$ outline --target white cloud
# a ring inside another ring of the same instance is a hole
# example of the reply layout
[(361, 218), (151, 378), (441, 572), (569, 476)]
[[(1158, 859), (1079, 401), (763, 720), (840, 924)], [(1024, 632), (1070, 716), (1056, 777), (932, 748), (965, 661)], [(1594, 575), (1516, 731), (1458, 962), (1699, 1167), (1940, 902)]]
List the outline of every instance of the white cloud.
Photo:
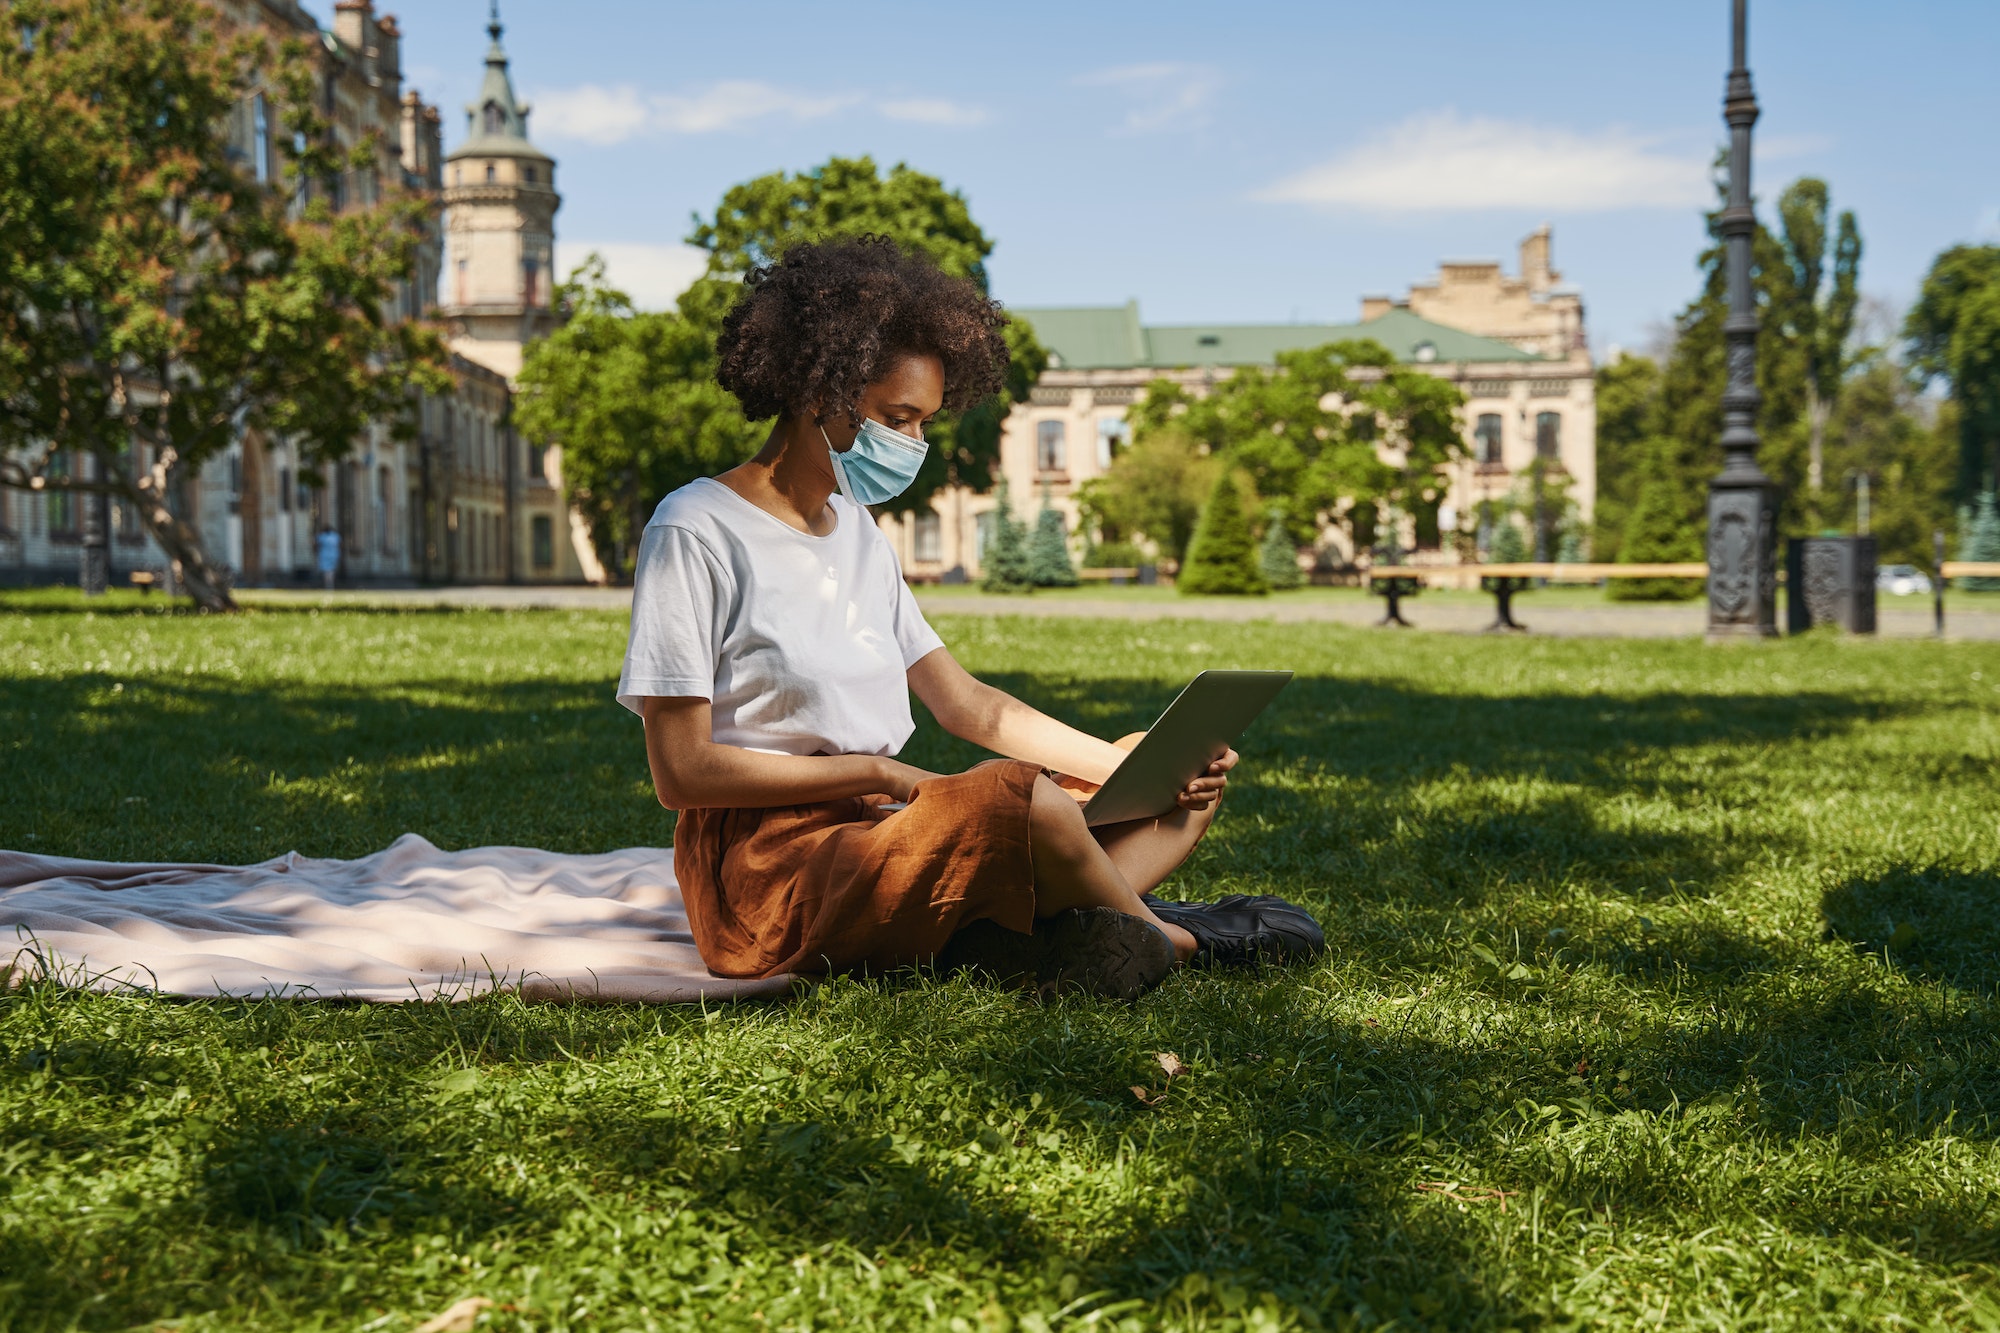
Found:
[(577, 88), (542, 93), (536, 98), (530, 131), (537, 137), (578, 140), (598, 145), (616, 144), (645, 130), (651, 114), (646, 99), (632, 86), (605, 87), (586, 85)]
[(697, 246), (633, 242), (599, 242), (564, 239), (558, 245), (557, 268), (565, 277), (593, 251), (604, 257), (609, 284), (629, 295), (639, 309), (656, 310), (669, 309), (677, 298), (705, 269), (709, 253)]
[(990, 117), (986, 109), (941, 99), (912, 99), (879, 104), (879, 112), (890, 119), (948, 127), (969, 127), (985, 123)]
[(1416, 116), (1352, 147), (1330, 161), (1280, 181), (1258, 193), (1259, 199), (1392, 212), (1515, 209), (1582, 211), (1640, 208), (1702, 207), (1713, 201), (1708, 152), (1680, 153), (1663, 150), (1659, 139), (1616, 127), (1586, 132), (1482, 117), (1465, 117), (1449, 109)]
[(1116, 132), (1138, 134), (1181, 128), (1193, 128), (1207, 124), (1207, 111), (1222, 83), (1219, 73), (1208, 66), (1179, 62), (1157, 62), (1104, 69), (1074, 79), (1077, 86), (1110, 88), (1121, 92), (1133, 103)]
[(702, 134), (735, 129), (766, 118), (817, 119), (858, 102), (857, 94), (801, 95), (758, 81), (723, 81), (691, 94), (646, 93), (629, 85), (612, 86), (588, 85), (538, 94), (534, 132), (551, 140), (572, 139), (599, 145), (614, 144), (649, 133)]
[[(607, 146), (650, 134), (696, 135), (729, 131), (770, 119), (801, 121), (818, 119), (863, 103), (860, 93), (803, 94), (754, 80), (726, 80), (689, 93), (650, 93), (628, 85), (587, 85), (539, 93), (533, 125), (538, 136)], [(907, 99), (882, 103), (876, 109), (889, 119), (963, 128), (987, 121), (986, 109), (943, 99)]]
[(853, 93), (813, 97), (787, 91), (765, 83), (739, 80), (720, 82), (693, 96), (657, 95), (651, 99), (654, 126), (667, 132), (693, 134), (731, 129), (765, 117), (779, 116), (797, 120), (816, 119), (844, 108), (859, 100)]

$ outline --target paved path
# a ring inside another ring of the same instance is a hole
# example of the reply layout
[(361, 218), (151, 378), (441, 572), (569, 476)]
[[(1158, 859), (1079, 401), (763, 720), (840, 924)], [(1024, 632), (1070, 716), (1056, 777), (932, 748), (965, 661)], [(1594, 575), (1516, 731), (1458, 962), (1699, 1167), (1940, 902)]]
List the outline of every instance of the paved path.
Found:
[[(1282, 596), (1270, 599), (1139, 599), (1062, 595), (1000, 597), (952, 593), (924, 595), (921, 603), (930, 615), (970, 614), (1138, 620), (1187, 619), (1373, 625), (1381, 618), (1383, 604), (1375, 599)], [(587, 586), (457, 586), (421, 589), (340, 591), (244, 590), (239, 598), (251, 605), (320, 606), (449, 607), (473, 609), (589, 609), (625, 612), (630, 603), (630, 589)], [(1531, 593), (1516, 600), (1516, 617), (1534, 634), (1561, 637), (1695, 637), (1703, 632), (1705, 610), (1699, 602), (1668, 605), (1536, 604)], [(1494, 619), (1489, 599), (1419, 597), (1406, 603), (1405, 615), (1417, 629), (1461, 633), (1483, 632)], [(1882, 605), (1878, 612), (1881, 634), (1889, 638), (1926, 638), (1932, 631), (1932, 612), (1927, 601), (1920, 606)], [(2000, 608), (1963, 609), (1962, 599), (1957, 610), (1948, 602), (1948, 631), (1952, 639), (2000, 641)]]

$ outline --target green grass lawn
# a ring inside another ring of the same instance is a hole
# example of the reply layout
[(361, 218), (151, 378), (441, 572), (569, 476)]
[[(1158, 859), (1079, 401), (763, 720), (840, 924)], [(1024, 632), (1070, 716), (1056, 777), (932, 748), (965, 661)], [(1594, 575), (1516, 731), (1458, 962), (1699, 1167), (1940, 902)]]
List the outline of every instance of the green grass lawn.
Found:
[[(1819, 636), (1760, 646), (1380, 635), (1332, 626), (953, 618), (937, 605), (939, 628), (971, 669), (1106, 735), (1142, 726), (1196, 667), (1290, 665), (1301, 676), (1257, 726), (1216, 834), (1177, 882), (1187, 894), (1278, 891), (1322, 914), (1332, 953), (1317, 967), (1176, 978), (1137, 1005), (1033, 1001), (960, 981), (834, 982), (794, 1002), (702, 1009), (532, 1007), (502, 996), (451, 1007), (147, 1001), (29, 985), (0, 998), (0, 1329), (408, 1329), (464, 1296), (492, 1299), (481, 1329), (1546, 1327), (2000, 1327), (2000, 645), (1854, 642)], [(412, 829), (447, 847), (508, 841), (584, 852), (671, 839), (647, 784), (637, 725), (609, 697), (626, 631), (616, 614), (261, 611), (223, 620), (135, 611), (84, 615), (64, 596), (0, 599), (0, 846), (93, 857), (210, 860), (365, 853)], [(944, 768), (978, 757), (925, 723), (908, 756)], [(1155, 1053), (1187, 1064), (1168, 1087)]]

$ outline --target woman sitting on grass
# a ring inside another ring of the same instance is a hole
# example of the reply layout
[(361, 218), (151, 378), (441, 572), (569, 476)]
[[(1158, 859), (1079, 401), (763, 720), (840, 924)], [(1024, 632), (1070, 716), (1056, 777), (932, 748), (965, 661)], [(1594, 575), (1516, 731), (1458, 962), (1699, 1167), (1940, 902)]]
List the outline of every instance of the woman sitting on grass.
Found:
[[(779, 262), (752, 271), (720, 334), (718, 379), (752, 419), (777, 418), (760, 453), (741, 465), (668, 494), (646, 527), (638, 553), (630, 641), (617, 697), (641, 716), (658, 799), (679, 812), (675, 860), (692, 934), (709, 969), (726, 977), (889, 969), (933, 960), (1126, 998), (1157, 984), (1177, 962), (1280, 957), (1319, 947), (1311, 918), (1274, 900), (1236, 900), (1229, 910), (1148, 898), (1208, 831), (1237, 755), (1230, 751), (1187, 785), (1170, 815), (1091, 830), (1078, 804), (1124, 757), (1120, 745), (1086, 735), (969, 676), (925, 621), (868, 509), (906, 490), (927, 454), (923, 428), (941, 409), (960, 410), (998, 391), (1007, 362), (1003, 311), (972, 285), (880, 238), (795, 246)], [(931, 774), (893, 758), (912, 734), (912, 691), (947, 731), (1005, 756), (957, 775)]]

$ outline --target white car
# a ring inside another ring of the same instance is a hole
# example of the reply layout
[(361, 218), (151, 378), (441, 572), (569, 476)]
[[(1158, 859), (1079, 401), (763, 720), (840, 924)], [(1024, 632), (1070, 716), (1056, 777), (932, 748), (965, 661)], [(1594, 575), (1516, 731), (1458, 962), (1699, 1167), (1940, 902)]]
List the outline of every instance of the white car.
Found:
[(1927, 575), (1913, 566), (1905, 564), (1881, 566), (1878, 571), (1877, 582), (1878, 591), (1897, 596), (1928, 594), (1932, 591), (1932, 584)]

